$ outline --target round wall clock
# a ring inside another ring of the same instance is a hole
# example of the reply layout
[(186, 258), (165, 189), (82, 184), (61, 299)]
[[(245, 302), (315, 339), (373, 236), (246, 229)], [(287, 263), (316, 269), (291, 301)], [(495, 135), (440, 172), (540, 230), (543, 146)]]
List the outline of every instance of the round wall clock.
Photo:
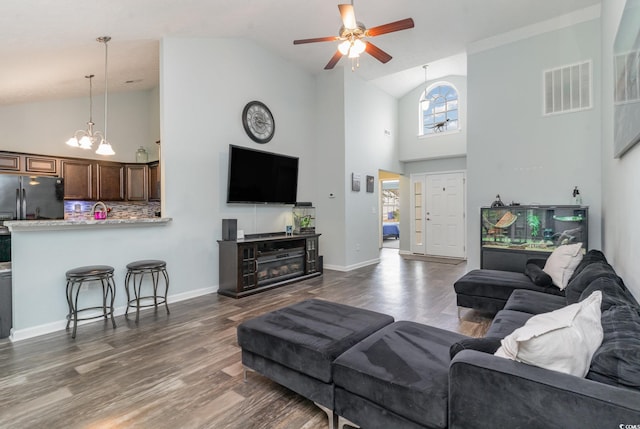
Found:
[(275, 130), (275, 124), (273, 116), (269, 109), (264, 103), (257, 101), (251, 101), (243, 108), (242, 119), (243, 126), (246, 132), (251, 139), (260, 144), (264, 144), (268, 142), (273, 138)]

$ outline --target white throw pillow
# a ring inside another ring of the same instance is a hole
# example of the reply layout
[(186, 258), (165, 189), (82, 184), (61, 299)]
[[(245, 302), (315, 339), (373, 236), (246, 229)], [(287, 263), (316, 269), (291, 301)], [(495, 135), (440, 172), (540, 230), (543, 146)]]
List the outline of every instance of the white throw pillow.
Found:
[(554, 250), (547, 260), (543, 269), (552, 279), (554, 285), (555, 285), (562, 290), (566, 287), (573, 273), (583, 257), (582, 250), (582, 243), (574, 243), (576, 244), (565, 245), (561, 245)]
[(501, 347), (496, 351), (495, 355), (544, 368), (583, 377), (587, 374), (593, 355), (603, 341), (603, 331), (601, 323), (601, 311), (602, 291), (596, 291), (582, 301), (551, 312), (533, 316), (522, 326), (501, 341)]

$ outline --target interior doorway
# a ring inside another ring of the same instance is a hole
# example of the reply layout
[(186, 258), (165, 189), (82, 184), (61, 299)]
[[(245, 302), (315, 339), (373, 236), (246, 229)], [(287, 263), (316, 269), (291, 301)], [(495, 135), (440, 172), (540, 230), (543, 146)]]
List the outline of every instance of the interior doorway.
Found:
[(456, 258), (466, 258), (465, 243), (466, 239), (465, 218), (465, 173), (461, 172), (411, 174), (411, 194), (410, 198), (411, 216), (411, 252), (415, 254)]
[(379, 170), (380, 208), (381, 217), (380, 222), (380, 248), (386, 248), (399, 249), (400, 237), (400, 176), (397, 174)]

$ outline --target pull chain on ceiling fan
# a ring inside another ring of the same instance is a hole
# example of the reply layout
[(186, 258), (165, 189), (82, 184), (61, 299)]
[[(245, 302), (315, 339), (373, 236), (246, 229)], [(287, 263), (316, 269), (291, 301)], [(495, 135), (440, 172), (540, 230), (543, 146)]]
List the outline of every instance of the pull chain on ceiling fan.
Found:
[(342, 56), (346, 56), (352, 59), (352, 70), (359, 66), (359, 57), (361, 53), (366, 52), (381, 62), (386, 63), (392, 59), (392, 56), (365, 39), (389, 33), (403, 30), (413, 28), (414, 24), (413, 19), (409, 18), (374, 27), (368, 29), (360, 22), (356, 20), (352, 0), (351, 4), (339, 4), (338, 6), (343, 24), (338, 32), (339, 36), (332, 36), (316, 38), (294, 40), (293, 45), (319, 42), (334, 41), (341, 41), (336, 52), (332, 57), (325, 67), (326, 70), (333, 69)]

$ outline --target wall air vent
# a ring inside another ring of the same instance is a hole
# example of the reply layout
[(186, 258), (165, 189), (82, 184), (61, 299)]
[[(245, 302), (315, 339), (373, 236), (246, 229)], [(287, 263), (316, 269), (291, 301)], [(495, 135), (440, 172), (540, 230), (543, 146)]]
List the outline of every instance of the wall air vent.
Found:
[(543, 71), (544, 89), (544, 107), (543, 111), (544, 115), (573, 112), (592, 108), (592, 61), (585, 62), (563, 66), (558, 68)]

